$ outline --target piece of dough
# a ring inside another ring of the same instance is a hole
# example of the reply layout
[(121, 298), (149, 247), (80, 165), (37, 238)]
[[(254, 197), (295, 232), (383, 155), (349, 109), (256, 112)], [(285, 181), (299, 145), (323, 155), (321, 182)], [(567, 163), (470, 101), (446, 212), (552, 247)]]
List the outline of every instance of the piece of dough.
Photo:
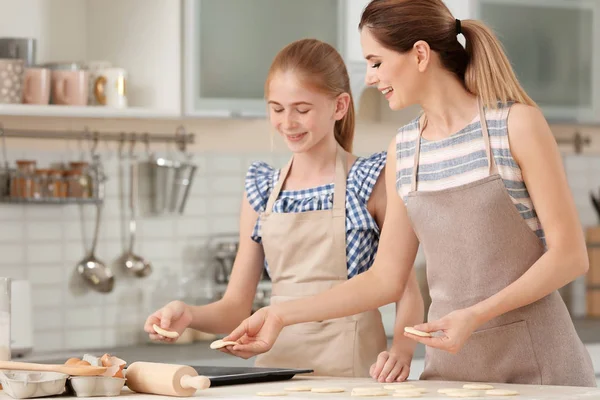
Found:
[(466, 384), (462, 386), (464, 389), (481, 390), (485, 390), (494, 389), (494, 386), (486, 384)]
[(398, 383), (394, 384), (389, 384), (384, 386), (384, 389), (389, 390), (394, 390), (407, 389), (416, 388), (414, 385), (406, 383)]
[(312, 387), (311, 392), (316, 393), (338, 393), (345, 392), (345, 389), (340, 387), (321, 387), (319, 388), (313, 388)]
[(286, 396), (289, 395), (285, 392), (257, 392), (256, 394), (257, 396), (268, 397), (282, 396)]
[(379, 389), (371, 390), (373, 389), (369, 390), (354, 390), (351, 392), (351, 396), (368, 397), (384, 396), (388, 396), (389, 394), (390, 393), (384, 390)]
[(393, 397), (404, 398), (415, 398), (422, 397), (422, 393), (418, 391), (400, 391), (393, 393)]
[(211, 343), (210, 346), (211, 349), (218, 349), (232, 345), (234, 345), (238, 344), (237, 342), (229, 341), (224, 341), (220, 339)]
[(312, 388), (313, 387), (307, 386), (293, 386), (295, 387), (290, 387), (284, 388), (285, 391), (292, 392), (310, 392)]
[(424, 388), (415, 387), (413, 388), (397, 388), (396, 391), (397, 392), (413, 391), (414, 392), (427, 393), (428, 390)]
[(179, 337), (179, 333), (172, 331), (170, 331), (166, 330), (155, 324), (153, 324), (153, 328), (155, 331), (157, 333), (162, 336), (169, 338), (177, 338)]
[(451, 392), (460, 391), (466, 390), (462, 388), (443, 388), (441, 389), (440, 389), (436, 392), (443, 394), (447, 394)]
[(498, 389), (494, 389), (492, 390), (487, 390), (485, 393), (486, 396), (514, 396), (519, 395), (519, 392), (512, 390)]
[(461, 398), (480, 397), (482, 396), (483, 392), (479, 391), (464, 389), (460, 391), (453, 391), (445, 394), (449, 397)]
[(423, 332), (415, 329), (411, 327), (406, 327), (404, 328), (405, 332), (418, 336), (423, 337), (432, 337), (432, 335), (431, 334), (427, 332)]

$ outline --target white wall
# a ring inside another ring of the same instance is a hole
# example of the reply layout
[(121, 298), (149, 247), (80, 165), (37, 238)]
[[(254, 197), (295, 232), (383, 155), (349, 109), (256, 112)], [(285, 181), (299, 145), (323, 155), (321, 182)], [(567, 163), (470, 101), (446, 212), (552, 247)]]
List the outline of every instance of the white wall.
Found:
[(77, 0), (54, 0), (50, 2), (45, 0), (0, 0), (0, 37), (32, 37), (37, 39), (37, 61), (40, 63), (54, 61), (81, 61), (86, 59), (87, 39), (86, 14), (85, 10), (87, 1)]

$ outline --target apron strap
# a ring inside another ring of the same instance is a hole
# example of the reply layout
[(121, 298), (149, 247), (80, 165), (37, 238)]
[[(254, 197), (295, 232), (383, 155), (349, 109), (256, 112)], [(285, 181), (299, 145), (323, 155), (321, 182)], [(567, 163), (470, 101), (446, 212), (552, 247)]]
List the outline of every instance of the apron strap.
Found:
[(423, 118), (420, 118), (419, 123), (419, 131), (415, 146), (414, 162), (413, 167), (411, 182), (411, 190), (412, 192), (416, 191), (417, 187), (417, 177), (419, 161), (420, 154), (421, 140), (423, 130), (426, 124), (426, 118), (423, 114)]
[(273, 207), (275, 202), (278, 198), (284, 183), (289, 173), (293, 160), (293, 156), (289, 161), (284, 168), (281, 169), (279, 176), (279, 178), (270, 195), (265, 209), (266, 212), (269, 213), (273, 211)]
[[(338, 143), (336, 153), (335, 176), (334, 185), (335, 183), (333, 209), (334, 215), (345, 215), (346, 207), (345, 205), (346, 201), (346, 182), (347, 176), (345, 158), (345, 152)], [(267, 212), (272, 212), (274, 204), (278, 198), (282, 188), (291, 168), (293, 161), (293, 155), (292, 157), (285, 167), (281, 169), (279, 178), (270, 195), (265, 210)], [(337, 196), (335, 192), (343, 194), (341, 196)]]
[(346, 153), (338, 143), (337, 147), (335, 173), (333, 207), (333, 212), (334, 216), (345, 216), (346, 208), (346, 182), (347, 178), (346, 163)]
[[(489, 170), (489, 175), (493, 175), (499, 172), (492, 153), (490, 138), (488, 130), (486, 117), (481, 99), (478, 98), (479, 113), (482, 132), (482, 134), (486, 150), (486, 155), (488, 160)], [(422, 132), (426, 125), (426, 115), (419, 123), (419, 132), (415, 146), (414, 162), (411, 183), (411, 191), (416, 191), (417, 187), (417, 179), (421, 142)]]
[(486, 155), (488, 160), (489, 170), (489, 174), (490, 176), (498, 173), (498, 171), (492, 151), (490, 138), (487, 125), (487, 121), (482, 101), (478, 98), (479, 111), (483, 138), (486, 150)]

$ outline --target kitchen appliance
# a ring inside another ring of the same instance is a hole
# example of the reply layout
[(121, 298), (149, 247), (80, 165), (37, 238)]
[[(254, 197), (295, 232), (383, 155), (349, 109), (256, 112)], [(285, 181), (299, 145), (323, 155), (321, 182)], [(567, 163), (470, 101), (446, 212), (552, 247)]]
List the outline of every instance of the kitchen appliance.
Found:
[(32, 305), (31, 296), (31, 289), (29, 281), (25, 280), (12, 280), (11, 287), (11, 357), (13, 358), (25, 356), (32, 351), (33, 347)]
[(288, 380), (299, 374), (305, 374), (312, 373), (313, 369), (293, 369), (271, 368), (247, 367), (224, 367), (202, 366), (195, 366), (194, 368), (198, 374), (208, 377), (211, 383), (211, 387), (219, 386), (266, 382), (281, 381)]
[(0, 58), (17, 59), (23, 60), (26, 66), (33, 66), (36, 62), (36, 38), (16, 38), (4, 37), (0, 39)]

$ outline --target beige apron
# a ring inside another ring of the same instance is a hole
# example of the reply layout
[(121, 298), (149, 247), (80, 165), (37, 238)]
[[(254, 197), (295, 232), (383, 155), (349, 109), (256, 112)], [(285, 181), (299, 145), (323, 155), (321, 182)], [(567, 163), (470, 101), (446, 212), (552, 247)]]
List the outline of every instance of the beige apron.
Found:
[[(422, 127), (416, 145), (411, 191), (408, 196), (407, 209), (413, 227), (423, 247), (427, 262), (427, 277), (432, 300), (428, 321), (436, 320), (455, 310), (471, 306), (497, 293), (523, 275), (545, 253), (542, 242), (521, 217), (510, 197), (499, 174), (492, 154), (484, 111), (480, 103), (481, 126), (489, 164), (489, 176), (480, 180), (453, 188), (435, 191), (418, 192), (416, 182)], [(427, 347), (425, 369), (420, 379), (584, 386), (596, 386), (594, 372), (590, 357), (578, 336), (562, 298), (555, 291), (538, 301), (500, 316), (478, 328), (457, 355)]]
[[(338, 146), (336, 158), (334, 200), (333, 209), (295, 213), (276, 213), (272, 211), (294, 159), (281, 171), (280, 177), (270, 196), (264, 213), (260, 215), (262, 227), (262, 241), (272, 283), (271, 304), (315, 295), (347, 280), (346, 231), (345, 227), (346, 215), (346, 152)], [(379, 310), (374, 310), (353, 316), (318, 322), (302, 323), (285, 327), (270, 351), (257, 357), (256, 366), (290, 368), (314, 368), (314, 374), (326, 376), (369, 377), (369, 368), (376, 360), (378, 354), (386, 349), (387, 342)]]

